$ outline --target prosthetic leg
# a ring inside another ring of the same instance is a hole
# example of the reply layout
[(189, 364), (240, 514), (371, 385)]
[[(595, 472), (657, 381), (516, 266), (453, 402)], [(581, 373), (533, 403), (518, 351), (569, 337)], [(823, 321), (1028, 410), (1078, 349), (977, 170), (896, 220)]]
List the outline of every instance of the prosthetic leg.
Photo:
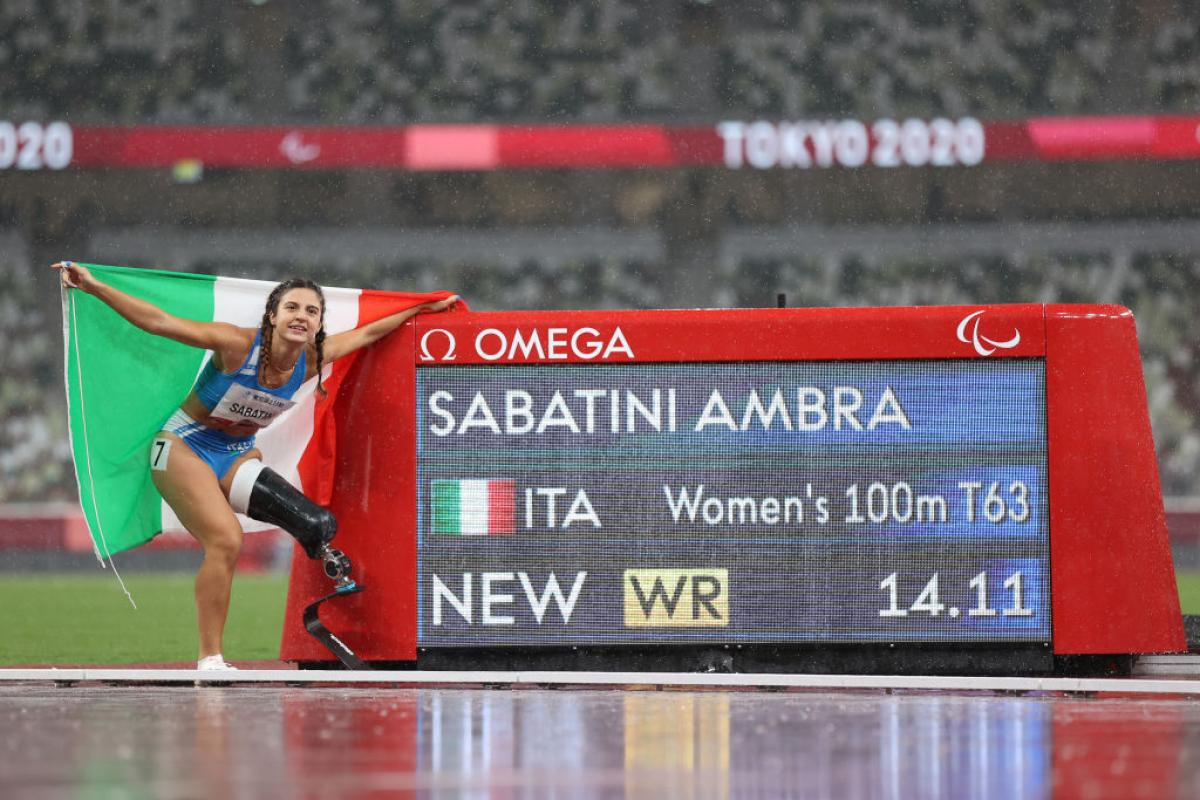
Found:
[(317, 505), (282, 477), (258, 460), (249, 460), (240, 466), (232, 482), (229, 498), (233, 509), (254, 519), (278, 526), (297, 540), (309, 558), (322, 560), (324, 572), (334, 583), (334, 591), (307, 606), (303, 614), (305, 629), (349, 669), (370, 669), (344, 643), (330, 632), (319, 619), (319, 607), (328, 600), (362, 591), (364, 587), (357, 584), (350, 575), (352, 567), (350, 559), (341, 551), (329, 546), (337, 531), (337, 520), (329, 510)]

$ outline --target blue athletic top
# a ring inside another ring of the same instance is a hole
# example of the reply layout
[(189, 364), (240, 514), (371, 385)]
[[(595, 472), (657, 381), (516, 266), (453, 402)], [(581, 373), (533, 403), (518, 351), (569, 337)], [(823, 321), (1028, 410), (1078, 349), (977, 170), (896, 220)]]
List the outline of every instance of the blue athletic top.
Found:
[(195, 394), (214, 418), (232, 423), (251, 423), (264, 428), (279, 415), (294, 405), (291, 398), (303, 382), (306, 371), (306, 352), (302, 350), (289, 380), (282, 386), (274, 389), (265, 387), (258, 380), (261, 331), (256, 333), (250, 352), (238, 371), (232, 374), (224, 374), (216, 368), (211, 359), (204, 365), (194, 387)]

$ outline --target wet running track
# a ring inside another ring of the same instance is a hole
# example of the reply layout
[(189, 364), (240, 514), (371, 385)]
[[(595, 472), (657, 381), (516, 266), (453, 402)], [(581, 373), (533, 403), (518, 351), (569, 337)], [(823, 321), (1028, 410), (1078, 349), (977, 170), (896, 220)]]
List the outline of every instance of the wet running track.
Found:
[(115, 797), (164, 798), (305, 798), (457, 797), (468, 798), (663, 797), (761, 798), (1200, 798), (1200, 700), (1172, 698), (1091, 699), (1067, 696), (861, 692), (577, 689), (315, 688), (240, 686), (192, 688), (11, 684), (0, 686), (0, 796), (7, 798)]

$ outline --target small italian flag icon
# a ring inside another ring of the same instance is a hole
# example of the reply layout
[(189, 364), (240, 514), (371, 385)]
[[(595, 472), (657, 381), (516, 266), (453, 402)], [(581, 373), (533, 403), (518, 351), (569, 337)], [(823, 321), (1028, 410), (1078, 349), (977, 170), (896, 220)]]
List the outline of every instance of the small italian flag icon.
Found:
[(515, 480), (487, 480), (483, 479), (465, 480), (434, 479), (432, 483), (432, 511), (433, 533), (453, 535), (479, 535), (512, 534), (515, 530), (514, 510), (515, 490)]

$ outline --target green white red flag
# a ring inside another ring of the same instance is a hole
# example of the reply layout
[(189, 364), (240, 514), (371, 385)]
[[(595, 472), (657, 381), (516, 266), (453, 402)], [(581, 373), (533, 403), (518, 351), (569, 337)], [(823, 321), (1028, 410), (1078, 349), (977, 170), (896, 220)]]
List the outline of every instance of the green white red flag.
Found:
[(515, 481), (511, 480), (466, 479), (460, 480), (436, 479), (432, 481), (432, 529), (434, 534), (467, 535), (511, 534), (515, 532), (515, 511), (514, 507)]
[[(141, 545), (163, 531), (183, 531), (179, 521), (154, 488), (148, 467), (151, 440), (189, 392), (210, 353), (141, 331), (96, 298), (76, 290), (64, 290), (63, 320), (71, 443), (79, 484), (80, 500), (99, 559)], [(258, 435), (257, 442), (265, 462), (321, 505), (330, 502), (337, 445), (332, 410), (357, 353), (325, 366), (323, 379), (329, 396), (317, 398), (315, 378), (302, 385), (295, 396), (296, 405)], [(97, 279), (181, 317), (257, 328), (274, 282), (87, 264)], [(326, 300), (325, 329), (330, 336), (428, 301), (449, 296), (447, 292), (424, 294), (323, 287)], [(242, 517), (246, 531), (270, 527)]]

